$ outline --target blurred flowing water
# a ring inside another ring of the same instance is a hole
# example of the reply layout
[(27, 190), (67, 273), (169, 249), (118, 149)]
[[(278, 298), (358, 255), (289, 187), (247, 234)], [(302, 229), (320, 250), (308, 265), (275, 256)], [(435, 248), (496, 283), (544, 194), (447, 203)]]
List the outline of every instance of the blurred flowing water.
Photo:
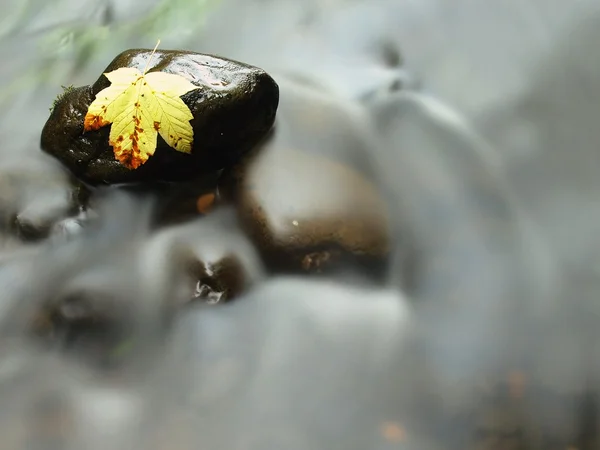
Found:
[[(0, 346), (0, 435), (5, 449), (160, 448), (294, 449), (597, 448), (598, 329), (600, 196), (600, 94), (600, 0), (512, 0), (388, 0), (355, 1), (232, 0), (72, 1), (8, 0), (0, 22), (0, 210), (2, 216), (39, 224), (62, 216), (70, 203), (66, 173), (39, 149), (39, 134), (61, 85), (91, 84), (116, 54), (128, 48), (160, 46), (223, 55), (265, 68), (283, 85), (288, 76), (313, 79), (332, 97), (357, 107), (372, 145), (363, 157), (389, 199), (397, 238), (410, 236), (422, 257), (415, 289), (405, 292), (400, 285), (401, 255), (397, 254), (387, 283), (381, 286), (287, 277), (264, 278), (258, 258), (227, 212), (158, 232), (148, 231), (147, 219), (151, 205), (117, 194), (105, 197), (97, 224), (72, 238), (25, 245), (2, 229), (0, 273), (3, 342)], [(81, 358), (65, 358), (61, 348), (33, 346), (24, 333), (25, 326), (39, 306), (81, 292), (103, 298), (118, 332), (127, 333), (129, 345), (118, 368), (101, 369), (91, 362), (95, 350), (83, 337)], [(255, 268), (256, 287), (230, 306), (187, 308), (176, 314), (164, 305), (183, 301), (181, 259), (187, 251), (203, 251), (208, 244), (217, 250), (233, 245)], [(496, 385), (527, 393), (497, 399)], [(408, 90), (388, 93), (399, 79)], [(393, 63), (400, 49), (402, 70)]]

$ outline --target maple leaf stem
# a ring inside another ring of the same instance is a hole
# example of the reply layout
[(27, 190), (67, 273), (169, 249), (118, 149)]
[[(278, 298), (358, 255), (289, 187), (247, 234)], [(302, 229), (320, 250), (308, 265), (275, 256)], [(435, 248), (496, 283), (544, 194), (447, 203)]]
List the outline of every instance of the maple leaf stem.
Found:
[(154, 48), (150, 56), (147, 61), (146, 65), (142, 73), (145, 75), (150, 65), (151, 60), (152, 60), (155, 53), (161, 41), (158, 39), (157, 43)]

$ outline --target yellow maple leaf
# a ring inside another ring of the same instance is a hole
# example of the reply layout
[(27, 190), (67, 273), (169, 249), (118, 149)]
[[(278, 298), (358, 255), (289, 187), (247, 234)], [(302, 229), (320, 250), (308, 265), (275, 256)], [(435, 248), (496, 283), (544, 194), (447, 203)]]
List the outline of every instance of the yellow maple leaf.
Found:
[(180, 96), (190, 91), (198, 88), (182, 76), (163, 72), (142, 73), (137, 68), (120, 68), (104, 74), (112, 84), (98, 93), (95, 99), (90, 105), (84, 120), (84, 131), (95, 130), (112, 123), (109, 139), (109, 143), (113, 148), (116, 159), (129, 169), (135, 169), (146, 162), (156, 149), (158, 133), (175, 150), (185, 153), (190, 153), (193, 140), (193, 129), (189, 121), (194, 117)]

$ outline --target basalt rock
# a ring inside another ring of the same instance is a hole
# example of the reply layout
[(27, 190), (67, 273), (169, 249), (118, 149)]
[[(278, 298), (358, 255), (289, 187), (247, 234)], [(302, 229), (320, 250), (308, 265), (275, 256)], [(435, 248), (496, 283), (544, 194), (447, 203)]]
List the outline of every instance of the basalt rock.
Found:
[[(195, 132), (191, 156), (172, 150), (159, 135), (155, 154), (142, 166), (134, 170), (127, 169), (115, 159), (112, 147), (108, 145), (109, 126), (90, 132), (83, 133), (83, 120), (89, 106), (99, 92), (111, 84), (103, 74), (93, 85), (69, 89), (58, 99), (42, 132), (41, 143), (42, 149), (59, 160), (79, 179), (91, 185), (154, 181), (179, 182), (217, 171), (233, 164), (259, 141), (272, 128), (279, 99), (279, 88), (274, 79), (261, 69), (238, 62), (214, 56), (182, 51), (164, 50), (155, 52), (148, 71), (161, 71), (181, 75), (200, 88), (183, 95), (182, 99), (195, 117), (190, 121)], [(143, 71), (151, 54), (150, 50), (134, 49), (125, 51), (116, 57), (104, 71), (108, 72), (124, 67), (133, 67)]]

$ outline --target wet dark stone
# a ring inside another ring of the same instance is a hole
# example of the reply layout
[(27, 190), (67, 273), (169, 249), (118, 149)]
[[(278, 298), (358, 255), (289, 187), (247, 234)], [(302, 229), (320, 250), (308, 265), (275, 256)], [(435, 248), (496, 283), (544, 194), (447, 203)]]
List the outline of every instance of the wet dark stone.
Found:
[(362, 273), (379, 276), (385, 269), (391, 243), (387, 206), (375, 185), (371, 181), (367, 154), (374, 144), (369, 134), (368, 121), (356, 104), (339, 99), (309, 80), (293, 79), (283, 77), (279, 79), (281, 90), (281, 99), (275, 130), (239, 164), (222, 177), (219, 188), (224, 200), (235, 204), (242, 225), (259, 250), (268, 268), (275, 272), (325, 273), (330, 274), (339, 269), (358, 268)]
[[(278, 105), (279, 89), (273, 78), (261, 69), (238, 62), (214, 56), (182, 51), (158, 50), (153, 57), (149, 72), (162, 71), (182, 75), (200, 88), (183, 95), (182, 99), (190, 109), (194, 117), (191, 122), (193, 127), (195, 140), (191, 155), (180, 153), (169, 147), (159, 135), (156, 153), (143, 165), (137, 169), (131, 170), (123, 166), (115, 159), (112, 147), (108, 145), (109, 125), (97, 131), (83, 133), (83, 119), (95, 95), (110, 84), (104, 74), (92, 85), (67, 90), (58, 100), (42, 132), (41, 143), (42, 149), (59, 160), (82, 181), (91, 185), (151, 181), (166, 181), (177, 182), (190, 179), (228, 167), (238, 161), (239, 157), (253, 147), (272, 127)], [(104, 72), (109, 72), (122, 67), (136, 67), (142, 72), (152, 51), (144, 49), (134, 49), (123, 52), (114, 59)]]
[(198, 261), (193, 274), (197, 280), (195, 291), (193, 294), (194, 299), (200, 300), (211, 304), (228, 302), (236, 298), (248, 287), (249, 281), (249, 276), (242, 262), (234, 255), (229, 254), (211, 262)]
[(370, 137), (366, 118), (356, 104), (337, 99), (322, 88), (305, 80), (280, 78), (281, 99), (276, 128), (265, 140), (240, 163), (222, 177), (219, 188), (225, 200), (235, 204), (242, 225), (259, 250), (268, 268), (275, 272), (329, 273), (342, 268), (359, 268), (361, 272), (379, 276), (385, 269), (390, 246), (389, 220), (387, 206), (375, 185), (370, 181), (367, 155), (373, 142)]
[(309, 273), (327, 273), (350, 264), (360, 266), (367, 271), (376, 273), (383, 269), (390, 249), (389, 222), (386, 205), (373, 184), (358, 172), (345, 165), (326, 158), (298, 151), (266, 146), (259, 154), (240, 169), (233, 198), (236, 204), (241, 223), (264, 257), (266, 265), (276, 271), (287, 271)]

